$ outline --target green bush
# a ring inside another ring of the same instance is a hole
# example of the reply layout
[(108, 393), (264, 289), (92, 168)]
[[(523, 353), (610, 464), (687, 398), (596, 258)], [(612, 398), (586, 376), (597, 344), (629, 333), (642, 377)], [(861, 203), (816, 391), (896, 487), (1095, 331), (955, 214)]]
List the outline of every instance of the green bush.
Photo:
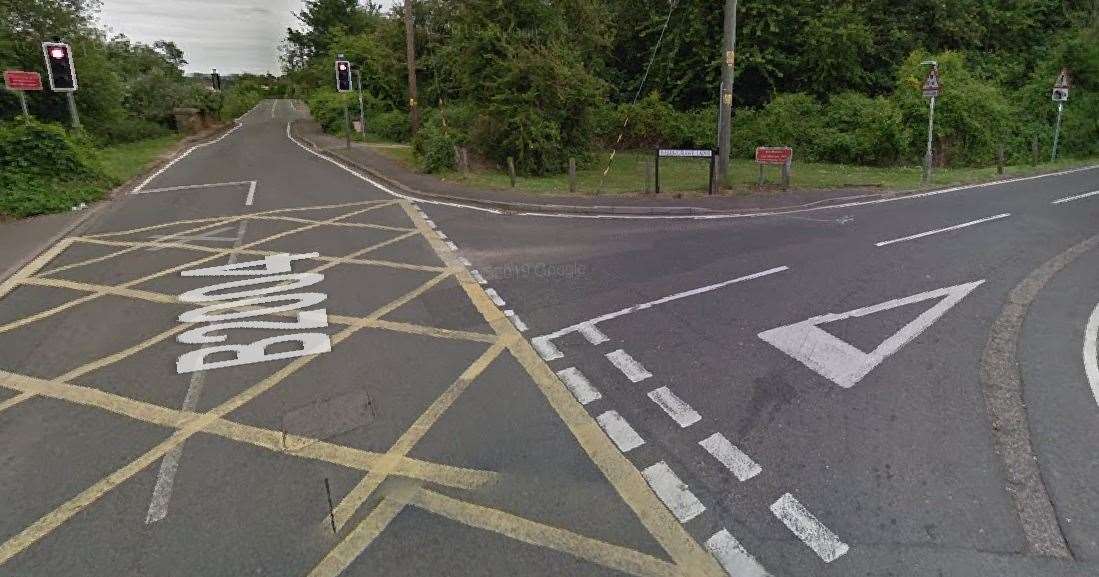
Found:
[(21, 218), (42, 214), (66, 211), (81, 203), (90, 203), (102, 199), (106, 192), (102, 185), (92, 182), (59, 182), (37, 178), (29, 174), (3, 173), (0, 177), (0, 214)]
[(423, 124), (412, 141), (414, 151), (419, 158), (423, 169), (430, 173), (456, 168), (454, 153), (454, 146), (463, 146), (468, 145), (470, 132), (476, 121), (476, 106), (461, 104), (449, 106), (445, 109), (433, 109), (425, 115)]
[(72, 179), (101, 176), (101, 172), (89, 143), (79, 138), (70, 137), (61, 127), (32, 120), (28, 122), (16, 120), (0, 124), (0, 164), (3, 168), (3, 174), (17, 174), (40, 178), (54, 177), (60, 175)]
[(399, 142), (408, 142), (411, 136), (411, 129), (409, 116), (407, 112), (397, 110), (393, 110), (368, 117), (367, 124), (367, 130), (372, 133), (375, 134), (388, 141)]
[(928, 69), (921, 62), (931, 59), (938, 60), (943, 87), (935, 112), (935, 146), (936, 164), (942, 166), (978, 166), (994, 164), (999, 144), (1021, 133), (1024, 128), (1019, 120), (1021, 114), (1009, 102), (1000, 87), (973, 74), (967, 66), (963, 56), (955, 51), (934, 55), (918, 51), (910, 55), (899, 71), (897, 87), (890, 99), (896, 104), (906, 126), (912, 127), (912, 136), (905, 157), (909, 162), (919, 163), (923, 159), (926, 143), (929, 107), (920, 90)]
[(831, 98), (824, 111), (824, 125), (821, 133), (821, 139), (816, 148), (821, 159), (834, 163), (882, 166), (896, 164), (910, 148), (912, 138), (910, 129), (904, 124), (902, 115), (894, 102), (885, 98), (872, 98), (853, 92), (838, 94)]
[[(603, 145), (626, 149), (653, 149), (658, 147), (685, 148), (711, 148), (716, 140), (716, 110), (706, 109), (694, 111), (677, 111), (657, 94), (653, 93), (634, 104), (606, 105), (596, 108), (592, 116), (593, 132)], [(617, 141), (619, 133), (623, 135), (621, 142)]]
[(163, 136), (170, 132), (167, 128), (157, 123), (135, 118), (126, 118), (110, 125), (102, 127), (98, 136), (108, 144), (128, 143)]

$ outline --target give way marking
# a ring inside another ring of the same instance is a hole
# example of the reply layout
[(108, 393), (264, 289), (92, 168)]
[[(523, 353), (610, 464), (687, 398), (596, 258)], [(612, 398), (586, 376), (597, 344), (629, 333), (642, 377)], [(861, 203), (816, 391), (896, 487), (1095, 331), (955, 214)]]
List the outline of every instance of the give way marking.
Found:
[[(939, 319), (949, 310), (985, 281), (974, 282), (930, 291), (843, 313), (832, 313), (811, 318), (801, 322), (769, 330), (757, 335), (762, 339), (843, 388), (853, 387), (883, 361), (918, 336)], [(880, 344), (869, 354), (821, 329), (819, 325), (865, 316), (933, 299), (942, 299), (937, 303)]]

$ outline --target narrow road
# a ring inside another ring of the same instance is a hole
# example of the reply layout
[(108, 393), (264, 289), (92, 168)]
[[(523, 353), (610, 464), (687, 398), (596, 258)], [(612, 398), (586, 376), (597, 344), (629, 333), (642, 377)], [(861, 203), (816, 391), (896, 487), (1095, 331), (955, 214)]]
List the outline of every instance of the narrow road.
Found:
[(288, 123), (305, 116), (291, 100), (266, 100), (221, 139), (191, 150), (0, 286), (0, 575), (305, 575), (311, 576), (488, 575), (788, 576), (919, 575), (1085, 576), (1099, 573), (1098, 353), (1099, 311), (1099, 170), (1085, 170), (927, 196), (752, 219), (718, 220), (619, 220), (499, 215), (397, 197), (290, 139)]

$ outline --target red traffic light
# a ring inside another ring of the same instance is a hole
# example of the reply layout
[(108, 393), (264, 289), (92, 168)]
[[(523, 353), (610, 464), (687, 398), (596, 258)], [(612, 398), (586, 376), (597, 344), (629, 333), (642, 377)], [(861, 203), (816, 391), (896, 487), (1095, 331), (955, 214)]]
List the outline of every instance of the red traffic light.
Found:
[(343, 63), (342, 62), (339, 66), (340, 71), (348, 69), (347, 68), (347, 65)]
[(65, 58), (66, 54), (65, 49), (59, 46), (55, 46), (50, 49), (49, 53), (51, 57), (57, 59), (61, 59)]

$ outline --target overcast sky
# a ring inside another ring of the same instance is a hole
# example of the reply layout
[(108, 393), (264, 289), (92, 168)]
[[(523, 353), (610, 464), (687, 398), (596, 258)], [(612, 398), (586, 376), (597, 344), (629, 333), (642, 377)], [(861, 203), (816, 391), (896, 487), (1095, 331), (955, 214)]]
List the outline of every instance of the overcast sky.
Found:
[[(279, 74), (278, 45), (284, 39), (286, 27), (299, 24), (290, 13), (301, 10), (302, 0), (103, 0), (100, 21), (112, 34), (121, 33), (134, 40), (149, 43), (160, 39), (173, 41), (183, 50), (188, 61), (187, 72), (209, 72), (213, 67), (224, 73), (246, 72)], [(398, 0), (381, 0), (380, 4), (387, 8)]]

